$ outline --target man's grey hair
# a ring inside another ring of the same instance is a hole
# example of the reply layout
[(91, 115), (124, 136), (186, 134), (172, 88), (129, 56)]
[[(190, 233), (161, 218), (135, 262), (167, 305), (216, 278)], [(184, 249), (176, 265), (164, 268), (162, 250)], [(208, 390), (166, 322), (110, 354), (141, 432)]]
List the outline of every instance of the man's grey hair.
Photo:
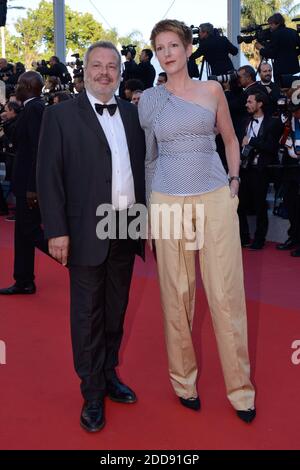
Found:
[(118, 58), (120, 69), (121, 71), (121, 57), (120, 53), (116, 47), (112, 42), (108, 41), (98, 41), (94, 43), (87, 49), (87, 50), (84, 57), (84, 67), (86, 68), (88, 64), (89, 58), (92, 51), (97, 48), (103, 48), (112, 50), (116, 52)]
[(204, 24), (200, 24), (199, 29), (200, 27), (200, 32), (207, 32), (210, 36), (214, 34), (214, 26), (210, 23), (202, 23)]

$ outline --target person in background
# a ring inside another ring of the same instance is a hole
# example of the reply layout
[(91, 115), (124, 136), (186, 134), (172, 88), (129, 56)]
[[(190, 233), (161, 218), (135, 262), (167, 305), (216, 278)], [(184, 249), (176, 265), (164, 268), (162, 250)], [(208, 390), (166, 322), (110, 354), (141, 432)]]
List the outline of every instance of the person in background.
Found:
[(267, 62), (262, 62), (258, 68), (258, 72), (261, 80), (257, 82), (264, 87), (269, 98), (271, 105), (271, 111), (272, 113), (276, 112), (277, 108), (277, 102), (281, 95), (281, 91), (279, 85), (272, 81), (272, 65)]
[(167, 74), (164, 72), (160, 72), (162, 73), (159, 73), (156, 84), (156, 86), (158, 86), (166, 84), (167, 80)]
[(73, 80), (74, 88), (76, 90), (77, 94), (80, 94), (85, 89), (84, 84), (84, 79), (83, 75), (77, 75), (79, 76), (75, 76)]
[(143, 91), (141, 90), (135, 90), (132, 94), (132, 98), (131, 103), (137, 105), (138, 105), (141, 95), (142, 97)]
[(15, 284), (8, 288), (0, 289), (0, 295), (30, 295), (36, 293), (34, 269), (35, 251), (36, 247), (48, 255), (48, 245), (44, 237), (44, 233), (41, 226), (41, 220), (36, 185), (36, 163), (42, 118), (45, 107), (44, 103), (40, 96), (43, 86), (43, 80), (40, 74), (34, 71), (23, 73), (19, 78), (17, 88), (17, 100), (22, 102), (24, 107), (19, 116), (14, 135), (14, 143), (17, 147), (12, 180), (12, 190), (16, 198), (16, 206), (14, 242), (15, 249), (14, 254), (14, 274)]
[(64, 101), (66, 101), (72, 99), (73, 96), (68, 92), (60, 91), (61, 92), (56, 92), (53, 97), (53, 104), (56, 105)]
[(127, 101), (131, 102), (132, 100), (132, 95), (134, 91), (139, 90), (144, 90), (144, 86), (141, 80), (135, 79), (128, 79), (130, 80), (126, 81), (124, 88), (125, 97)]
[(153, 53), (151, 49), (143, 49), (140, 55), (140, 62), (137, 67), (137, 78), (142, 81), (143, 85), (143, 89), (147, 89), (153, 87), (156, 75), (156, 73), (155, 69), (151, 63), (152, 57), (153, 57)]
[(267, 19), (270, 27), (270, 40), (263, 44), (256, 42), (255, 46), (263, 59), (273, 59), (274, 67), (274, 77), (275, 83), (280, 84), (281, 75), (288, 74), (297, 74), (300, 70), (298, 57), (300, 52), (300, 38), (298, 32), (294, 29), (286, 27), (285, 23), (285, 19), (280, 13), (276, 13)]

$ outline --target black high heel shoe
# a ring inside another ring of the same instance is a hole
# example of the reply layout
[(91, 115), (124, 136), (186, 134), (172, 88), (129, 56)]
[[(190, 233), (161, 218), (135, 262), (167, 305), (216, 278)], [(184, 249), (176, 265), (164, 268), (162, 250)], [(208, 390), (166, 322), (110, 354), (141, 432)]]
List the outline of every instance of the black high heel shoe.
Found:
[(237, 410), (236, 412), (238, 417), (242, 420), (247, 423), (251, 423), (254, 419), (256, 416), (256, 409), (251, 409), (247, 410)]
[(179, 397), (180, 403), (184, 406), (195, 411), (196, 411), (200, 410), (201, 406), (201, 403), (199, 397), (186, 399)]

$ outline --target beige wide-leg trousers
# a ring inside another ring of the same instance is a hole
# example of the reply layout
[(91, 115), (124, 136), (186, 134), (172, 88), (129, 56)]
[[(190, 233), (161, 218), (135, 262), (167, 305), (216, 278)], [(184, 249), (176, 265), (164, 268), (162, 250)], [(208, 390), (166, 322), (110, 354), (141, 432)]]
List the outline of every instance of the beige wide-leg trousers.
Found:
[[(193, 224), (196, 225), (196, 204), (204, 205), (204, 246), (199, 252), (201, 274), (211, 313), (229, 401), (236, 410), (245, 410), (254, 407), (255, 392), (250, 380), (250, 368), (248, 352), (246, 310), (241, 246), (239, 232), (239, 222), (237, 213), (238, 197), (231, 198), (230, 190), (227, 186), (213, 192), (191, 197), (173, 196), (152, 192), (151, 205), (160, 209), (179, 204), (183, 211), (186, 204), (193, 209)], [(177, 395), (185, 399), (197, 396), (196, 382), (198, 369), (191, 334), (195, 304), (195, 250), (188, 248), (186, 236), (178, 240), (174, 224), (170, 224), (170, 239), (163, 239), (162, 233), (166, 222), (163, 209), (159, 216), (159, 237), (155, 240), (162, 306), (164, 314), (165, 333), (171, 382)]]

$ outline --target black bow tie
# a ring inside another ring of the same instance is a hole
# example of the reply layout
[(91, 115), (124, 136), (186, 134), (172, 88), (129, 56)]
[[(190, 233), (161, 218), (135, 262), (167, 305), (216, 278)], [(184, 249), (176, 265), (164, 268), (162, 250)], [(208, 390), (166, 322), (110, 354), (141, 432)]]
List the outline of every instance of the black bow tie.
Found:
[(253, 118), (252, 116), (251, 120), (252, 124), (254, 122), (259, 123), (259, 120), (257, 118)]
[(96, 111), (101, 115), (103, 115), (103, 110), (106, 109), (107, 109), (111, 117), (112, 116), (115, 114), (115, 113), (117, 109), (117, 104), (113, 104), (105, 105), (107, 104), (101, 105), (103, 104), (96, 103), (95, 106)]

